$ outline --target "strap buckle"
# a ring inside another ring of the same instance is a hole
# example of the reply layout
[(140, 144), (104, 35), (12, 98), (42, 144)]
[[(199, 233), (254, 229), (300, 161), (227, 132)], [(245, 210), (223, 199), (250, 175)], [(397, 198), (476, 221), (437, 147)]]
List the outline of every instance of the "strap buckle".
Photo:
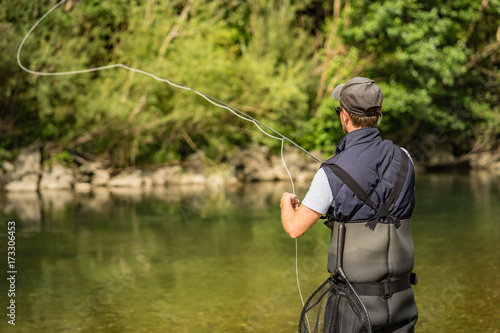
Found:
[(383, 280), (381, 282), (383, 286), (384, 291), (384, 295), (379, 296), (384, 299), (390, 299), (388, 298), (392, 297), (393, 293), (390, 293), (389, 290), (389, 284), (390, 280)]

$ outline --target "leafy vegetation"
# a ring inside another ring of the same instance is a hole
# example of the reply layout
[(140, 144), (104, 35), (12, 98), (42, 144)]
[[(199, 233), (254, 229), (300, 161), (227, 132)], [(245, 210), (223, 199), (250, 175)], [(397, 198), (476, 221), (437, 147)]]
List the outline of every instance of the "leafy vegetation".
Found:
[[(355, 76), (371, 77), (378, 82), (384, 93), (384, 119), (380, 126), (385, 136), (427, 158), (418, 144), (429, 139), (448, 145), (457, 156), (474, 151), (485, 151), (497, 148), (500, 140), (499, 84), (500, 0), (420, 1), (389, 0), (385, 1), (338, 0), (280, 1), (181, 0), (93, 1), (68, 0), (41, 24), (24, 46), (21, 60), (28, 68), (45, 72), (63, 72), (121, 63), (191, 87), (238, 108), (311, 150), (321, 150), (327, 157), (343, 135), (330, 94), (334, 86)], [(15, 62), (17, 47), (28, 30), (55, 2), (38, 0), (2, 2), (0, 13), (0, 72), (2, 78), (0, 100), (0, 149), (14, 150), (39, 138), (86, 159), (102, 159), (114, 166), (154, 164), (181, 160), (195, 151), (202, 151), (212, 159), (224, 160), (237, 150), (253, 143), (266, 144), (278, 150), (280, 143), (265, 136), (252, 125), (208, 103), (198, 95), (177, 89), (142, 75), (118, 68), (85, 74), (65, 76), (34, 76), (21, 71)]]

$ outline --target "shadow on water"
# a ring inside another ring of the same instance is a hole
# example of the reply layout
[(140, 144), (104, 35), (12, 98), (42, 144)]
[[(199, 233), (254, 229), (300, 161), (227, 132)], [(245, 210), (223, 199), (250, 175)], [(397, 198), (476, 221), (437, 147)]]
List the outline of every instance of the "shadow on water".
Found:
[[(4, 194), (0, 202), (0, 234), (5, 235), (7, 221), (16, 220), (16, 328), (10, 326), (5, 319), (0, 323), (1, 332), (295, 332), (302, 305), (298, 292), (295, 274), (295, 244), (282, 229), (279, 216), (279, 200), (283, 191), (290, 191), (290, 183), (252, 184), (224, 189), (197, 187), (162, 188), (145, 191), (97, 189), (87, 194), (63, 192), (43, 192), (39, 194)], [(418, 332), (496, 332), (500, 319), (498, 282), (500, 258), (500, 181), (498, 177), (476, 172), (469, 175), (434, 174), (417, 176), (417, 207), (412, 221), (416, 254), (415, 269), (421, 281), (414, 289), (420, 313)], [(326, 258), (329, 236), (328, 230), (318, 222), (299, 242), (298, 266), (302, 291), (306, 298), (327, 277)], [(7, 244), (3, 236), (0, 240), (0, 255), (6, 260)], [(302, 199), (308, 188), (298, 186), (297, 193)], [(9, 289), (3, 278), (0, 287), (2, 295)], [(1, 297), (0, 307), (6, 309), (8, 299)]]

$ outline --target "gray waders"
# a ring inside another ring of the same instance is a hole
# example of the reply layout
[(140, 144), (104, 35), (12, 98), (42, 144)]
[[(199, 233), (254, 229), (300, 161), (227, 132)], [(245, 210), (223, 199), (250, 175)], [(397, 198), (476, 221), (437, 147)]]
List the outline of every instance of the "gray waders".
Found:
[(414, 249), (411, 230), (411, 218), (400, 218), (393, 216), (391, 212), (403, 186), (408, 169), (409, 159), (405, 152), (401, 151), (402, 160), (396, 181), (386, 201), (375, 207), (370, 197), (352, 177), (336, 164), (323, 164), (331, 169), (338, 178), (365, 204), (371, 207), (376, 214), (372, 219), (363, 221), (338, 221), (330, 210), (327, 214), (328, 221), (324, 223), (332, 230), (332, 234), (328, 256), (328, 271), (332, 273), (337, 269), (339, 222), (345, 224), (345, 240), (343, 252), (343, 270), (367, 309), (374, 332), (382, 328), (384, 332), (412, 332), (418, 315), (417, 309), (411, 284), (417, 284), (416, 274), (412, 273), (414, 262)]

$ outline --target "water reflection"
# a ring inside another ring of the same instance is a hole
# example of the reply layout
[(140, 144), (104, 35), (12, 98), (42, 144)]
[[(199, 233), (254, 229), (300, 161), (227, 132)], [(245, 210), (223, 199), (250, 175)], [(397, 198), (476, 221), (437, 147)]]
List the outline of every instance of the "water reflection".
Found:
[[(295, 277), (295, 245), (282, 229), (279, 220), (279, 200), (283, 191), (290, 191), (290, 183), (268, 183), (222, 188), (190, 187), (152, 188), (147, 191), (97, 188), (90, 193), (44, 192), (37, 194), (4, 194), (0, 201), (1, 224), (14, 219), (18, 226), (16, 230), (19, 266), (17, 325), (15, 329), (0, 322), (0, 331), (12, 332), (295, 332), (301, 308)], [(481, 173), (466, 175), (440, 174), (417, 176), (417, 206), (413, 221), (416, 261), (415, 269), (421, 282), (414, 288), (420, 311), (418, 330), (424, 332), (494, 331), (500, 319), (498, 282), (500, 257), (500, 232), (499, 221), (500, 177)], [(326, 277), (326, 255), (329, 238), (328, 230), (318, 222), (299, 242), (299, 268), (302, 290), (306, 298)], [(302, 198), (308, 188), (299, 186), (296, 193)], [(0, 242), (0, 255), (6, 256), (5, 242)], [(0, 281), (0, 290), (7, 290), (5, 281)]]
[(417, 207), (414, 217), (414, 238), (416, 250), (416, 268), (421, 282), (416, 288), (417, 303), (420, 308), (419, 329), (431, 332), (466, 332), (470, 331), (481, 332), (495, 331), (500, 319), (500, 309), (491, 305), (500, 301), (500, 294), (498, 289), (500, 269), (500, 228), (499, 223), (500, 177), (482, 172), (474, 172), (469, 175), (455, 174), (447, 174), (425, 175), (417, 181)]
[(2, 205), (2, 209), (6, 215), (15, 216), (27, 226), (28, 225), (39, 226), (42, 218), (42, 204), (38, 194), (29, 192), (30, 193), (7, 193), (4, 203)]
[[(6, 217), (14, 220), (21, 226), (25, 232), (42, 232), (42, 219), (50, 228), (68, 222), (68, 215), (73, 213), (106, 216), (113, 214), (126, 214), (133, 222), (137, 220), (136, 207), (145, 204), (153, 215), (156, 211), (164, 218), (162, 214), (168, 211), (172, 213), (177, 211), (186, 224), (193, 219), (206, 218), (212, 216), (223, 216), (236, 209), (249, 209), (265, 212), (271, 207), (276, 205), (283, 191), (290, 191), (290, 185), (286, 183), (273, 184), (269, 183), (263, 184), (249, 184), (245, 186), (235, 186), (222, 190), (216, 190), (202, 186), (153, 188), (143, 191), (132, 189), (121, 189), (95, 188), (91, 193), (78, 193), (63, 191), (47, 191), (40, 193), (6, 193), (0, 201), (0, 209)], [(305, 192), (304, 188), (299, 187), (298, 191)]]

